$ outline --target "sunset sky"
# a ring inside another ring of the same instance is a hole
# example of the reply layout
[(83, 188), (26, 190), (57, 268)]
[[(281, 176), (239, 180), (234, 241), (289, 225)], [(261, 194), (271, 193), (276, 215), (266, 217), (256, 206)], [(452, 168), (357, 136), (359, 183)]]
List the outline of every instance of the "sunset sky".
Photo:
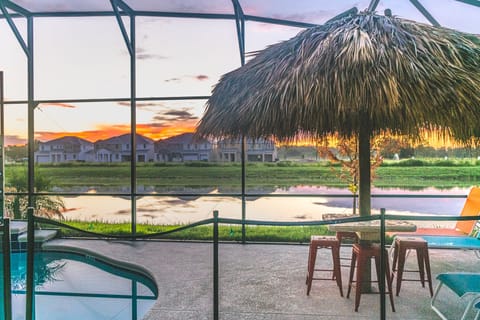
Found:
[[(91, 17), (87, 18), (36, 18), (34, 39), (35, 87), (35, 100), (47, 100), (102, 98), (126, 98), (130, 95), (129, 72), (129, 55), (114, 17)], [(221, 75), (241, 66), (234, 20), (214, 20), (138, 17), (136, 21), (137, 97), (208, 96)], [(79, 103), (41, 103), (35, 112), (35, 138), (44, 141), (67, 135), (74, 135), (92, 141), (130, 132), (130, 104), (126, 102)], [(193, 130), (202, 115), (206, 100), (180, 100), (140, 101), (137, 105), (137, 132), (155, 140)], [(240, 0), (245, 14), (321, 24), (335, 15), (355, 6), (361, 10), (365, 9), (371, 1), (283, 0)], [(4, 83), (6, 101), (24, 101), (27, 97), (27, 69), (25, 56), (4, 18), (0, 22), (0, 70), (4, 71)], [(422, 4), (428, 9), (441, 25), (467, 32), (480, 34), (480, 8), (452, 0), (420, 0)], [(137, 10), (153, 9), (163, 11), (233, 13), (230, 0), (201, 1), (196, 0), (164, 1), (131, 0), (126, 2)], [(303, 29), (253, 22), (246, 22), (246, 52), (260, 50), (273, 43), (291, 38)], [(82, 10), (111, 10), (109, 1), (91, 0), (76, 1), (56, 0), (16, 0), (18, 4), (32, 10), (42, 8), (46, 11), (56, 11)], [(6, 145), (25, 144), (27, 133), (26, 104), (8, 104), (5, 108), (5, 121)], [(382, 15), (385, 8), (390, 8), (394, 15), (426, 23), (427, 21), (408, 0), (381, 0), (377, 9)], [(24, 19), (14, 19), (18, 28), (26, 37), (26, 25)]]

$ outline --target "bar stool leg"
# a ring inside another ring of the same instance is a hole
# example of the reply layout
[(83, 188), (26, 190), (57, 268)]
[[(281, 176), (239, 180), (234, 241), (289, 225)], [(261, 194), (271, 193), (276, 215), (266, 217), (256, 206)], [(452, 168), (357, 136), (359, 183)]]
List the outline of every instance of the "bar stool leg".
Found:
[(425, 286), (425, 262), (424, 253), (423, 255), (424, 249), (422, 248), (417, 248), (416, 250), (418, 266), (419, 270), (420, 277), (420, 281), (422, 285), (423, 289)]
[(400, 244), (399, 247), (398, 258), (397, 275), (396, 295), (397, 296), (399, 296), (399, 294), (403, 277), (404, 266), (405, 266), (406, 249)]
[(394, 279), (397, 268), (398, 252), (398, 244), (396, 240), (397, 239), (395, 239), (392, 246), (393, 254), (392, 265), (391, 276), (390, 278), (393, 285), (393, 279)]
[(340, 291), (340, 294), (342, 298), (343, 296), (343, 292), (341, 275), (340, 262), (340, 250), (339, 246), (335, 246), (330, 250), (332, 250), (333, 266), (334, 270), (333, 273)]
[(385, 267), (385, 274), (381, 276), (381, 265), (380, 256), (375, 256), (376, 271), (378, 283), (380, 286), (380, 280), (382, 276), (386, 278), (386, 285), (387, 287), (385, 289), (389, 296), (390, 301), (393, 313), (394, 312), (395, 312), (394, 302), (393, 298), (392, 283), (391, 275), (389, 271), (390, 269), (388, 257), (388, 252), (386, 251), (382, 253), (384, 254)]
[(427, 280), (429, 285), (429, 289), (431, 296), (432, 297), (433, 297), (432, 278), (431, 273), (429, 256), (428, 247), (427, 247), (425, 251), (424, 259), (425, 263), (426, 270), (427, 276)]
[(307, 267), (306, 284), (307, 286), (308, 284), (311, 270), (312, 248), (312, 244), (310, 244), (309, 249), (308, 260)]
[(314, 272), (316, 260), (317, 252), (317, 246), (313, 244), (310, 248), (309, 262), (308, 266), (307, 285), (307, 294), (308, 296), (311, 290), (312, 283)]
[[(393, 247), (393, 256), (392, 267), (392, 271), (395, 272), (397, 267), (398, 251), (398, 243), (399, 242), (395, 241)], [(393, 281), (393, 276), (392, 279)]]
[(364, 267), (367, 263), (367, 259), (364, 254), (359, 254), (356, 272), (356, 279), (355, 306), (355, 312), (358, 312), (358, 310), (360, 302), (363, 279)]
[(350, 270), (349, 277), (349, 283), (347, 293), (347, 299), (348, 297), (349, 299), (352, 286), (353, 279), (355, 270), (356, 262), (356, 255), (354, 251), (352, 249), (352, 254)]
[(386, 251), (384, 252), (385, 256), (384, 258), (385, 264), (385, 272), (387, 288), (389, 294), (392, 311), (395, 312), (395, 309), (393, 297), (392, 282), (391, 275), (389, 271), (390, 269), (388, 257), (388, 252)]

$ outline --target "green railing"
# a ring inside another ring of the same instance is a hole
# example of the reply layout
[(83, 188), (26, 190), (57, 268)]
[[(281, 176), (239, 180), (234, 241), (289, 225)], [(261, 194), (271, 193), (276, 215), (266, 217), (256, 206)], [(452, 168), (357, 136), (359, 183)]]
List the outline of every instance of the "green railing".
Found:
[[(229, 224), (265, 226), (311, 226), (328, 225), (342, 223), (380, 220), (380, 224), (379, 228), (380, 232), (380, 245), (383, 251), (386, 246), (386, 235), (385, 228), (386, 220), (430, 221), (455, 221), (480, 220), (480, 216), (421, 216), (399, 215), (389, 215), (385, 213), (385, 209), (381, 208), (381, 214), (361, 217), (359, 216), (337, 219), (316, 221), (288, 222), (249, 220), (237, 219), (219, 218), (218, 211), (213, 211), (213, 218), (200, 221), (191, 224), (167, 231), (146, 235), (128, 236), (120, 235), (107, 235), (79, 229), (57, 221), (35, 216), (33, 208), (28, 208), (27, 261), (26, 320), (34, 320), (34, 284), (33, 280), (34, 262), (34, 227), (36, 223), (49, 224), (59, 227), (80, 231), (95, 237), (103, 239), (128, 239), (133, 240), (161, 238), (168, 234), (184, 230), (203, 225), (213, 224), (212, 244), (213, 248), (213, 320), (219, 320), (219, 261), (218, 257), (219, 239), (218, 224)], [(380, 302), (380, 309), (379, 318), (382, 320), (386, 319), (385, 282), (385, 277), (379, 278)], [(381, 267), (380, 274), (385, 274), (385, 264), (383, 260), (385, 257), (381, 254)]]

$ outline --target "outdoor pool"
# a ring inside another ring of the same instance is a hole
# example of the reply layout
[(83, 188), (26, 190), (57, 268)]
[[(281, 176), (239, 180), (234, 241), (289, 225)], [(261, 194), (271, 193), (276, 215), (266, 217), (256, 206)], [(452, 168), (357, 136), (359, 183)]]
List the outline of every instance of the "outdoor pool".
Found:
[[(94, 320), (110, 319), (119, 320), (134, 320), (141, 319), (153, 305), (157, 296), (157, 288), (155, 283), (146, 276), (110, 265), (92, 257), (70, 253), (48, 251), (35, 253), (35, 271), (34, 275), (35, 283), (35, 320), (42, 320)], [(25, 319), (26, 285), (26, 253), (13, 253), (11, 259), (12, 299), (13, 319)], [(3, 269), (1, 274), (3, 282)]]

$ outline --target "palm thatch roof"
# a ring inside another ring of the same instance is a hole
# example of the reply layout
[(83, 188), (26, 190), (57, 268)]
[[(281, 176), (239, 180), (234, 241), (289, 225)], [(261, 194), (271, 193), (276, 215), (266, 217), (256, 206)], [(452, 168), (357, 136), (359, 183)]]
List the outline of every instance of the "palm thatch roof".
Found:
[(197, 128), (197, 134), (204, 136), (244, 136), (252, 138), (273, 136), (282, 140), (292, 140), (299, 136), (321, 137), (336, 134), (345, 137), (357, 136), (359, 161), (359, 215), (369, 215), (371, 210), (370, 139), (373, 135), (385, 132), (417, 136), (421, 131), (430, 130), (466, 141), (475, 135), (480, 136), (480, 37), (440, 27), (434, 27), (390, 16), (381, 16), (371, 12), (350, 14), (330, 21), (324, 25), (305, 30), (292, 39), (271, 46), (260, 52), (244, 66), (223, 76), (214, 89), (207, 103), (206, 111)]
[(273, 135), (281, 139), (291, 139), (300, 134), (308, 134), (314, 137), (337, 133), (343, 136), (356, 135), (362, 127), (366, 126), (372, 135), (387, 130), (394, 133), (416, 135), (420, 129), (434, 129), (453, 134), (457, 138), (465, 140), (479, 133), (480, 121), (480, 40), (478, 36), (389, 16), (381, 16), (368, 11), (349, 15), (322, 25), (305, 30), (292, 39), (273, 45), (260, 52), (244, 66), (224, 75), (214, 89), (206, 105), (206, 110), (197, 128), (199, 135), (260, 137)]

